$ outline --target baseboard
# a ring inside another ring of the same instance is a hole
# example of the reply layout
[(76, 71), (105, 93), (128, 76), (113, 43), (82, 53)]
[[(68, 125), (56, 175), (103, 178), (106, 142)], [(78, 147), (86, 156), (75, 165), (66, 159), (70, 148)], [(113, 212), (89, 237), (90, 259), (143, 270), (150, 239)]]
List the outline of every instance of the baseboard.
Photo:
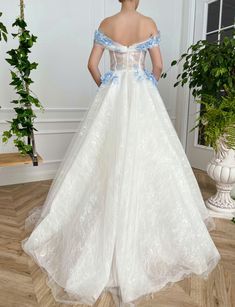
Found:
[(2, 186), (16, 184), (46, 180), (53, 179), (55, 175), (59, 165), (60, 161), (59, 160), (57, 161), (49, 161), (46, 163), (39, 164), (38, 166), (26, 165), (21, 165), (12, 167), (0, 168), (0, 186)]

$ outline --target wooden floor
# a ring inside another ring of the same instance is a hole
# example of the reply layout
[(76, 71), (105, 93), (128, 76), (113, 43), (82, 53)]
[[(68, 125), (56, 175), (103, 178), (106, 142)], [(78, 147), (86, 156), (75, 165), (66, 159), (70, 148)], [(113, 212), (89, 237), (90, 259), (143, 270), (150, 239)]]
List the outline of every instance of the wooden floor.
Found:
[[(45, 282), (45, 275), (29, 256), (24, 253), (21, 248), (20, 241), (25, 238), (24, 225), (24, 221), (30, 209), (36, 206), (43, 204), (52, 180), (43, 181), (6, 186), (0, 187), (0, 307), (34, 307), (38, 306), (42, 307), (53, 306), (76, 306), (70, 305), (59, 304), (55, 302)], [(191, 306), (214, 307), (214, 306), (229, 307), (235, 306), (235, 224), (229, 220), (219, 219), (215, 219), (217, 229), (210, 233), (222, 257), (220, 262), (207, 281), (195, 277), (186, 279), (175, 284), (170, 288), (160, 291), (154, 295), (153, 299), (147, 302), (139, 303), (138, 306), (147, 307), (187, 307)], [(204, 199), (215, 192), (214, 184), (204, 172), (193, 169), (198, 180)], [(100, 298), (95, 307), (110, 307), (114, 306), (111, 296), (108, 294)]]

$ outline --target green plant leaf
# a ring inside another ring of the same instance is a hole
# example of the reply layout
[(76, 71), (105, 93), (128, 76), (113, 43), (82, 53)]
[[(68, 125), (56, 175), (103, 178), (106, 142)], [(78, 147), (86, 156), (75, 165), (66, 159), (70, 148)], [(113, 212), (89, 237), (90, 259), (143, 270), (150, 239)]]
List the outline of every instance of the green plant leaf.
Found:
[(8, 33), (6, 28), (4, 24), (0, 22), (0, 30), (4, 32), (4, 33)]
[(23, 19), (19, 18), (15, 19), (17, 20), (12, 24), (13, 27), (16, 26), (20, 27), (22, 29), (26, 28), (27, 24)]
[(179, 81), (175, 83), (174, 86), (175, 87), (181, 82)]

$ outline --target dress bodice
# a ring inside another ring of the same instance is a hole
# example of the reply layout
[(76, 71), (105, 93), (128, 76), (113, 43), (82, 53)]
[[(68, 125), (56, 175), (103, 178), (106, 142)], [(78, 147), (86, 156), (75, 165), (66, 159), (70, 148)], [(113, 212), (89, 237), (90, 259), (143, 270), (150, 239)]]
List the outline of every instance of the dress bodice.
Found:
[(114, 41), (106, 35), (100, 30), (95, 30), (94, 39), (94, 43), (100, 44), (100, 45), (109, 50), (110, 56), (110, 69), (113, 70), (127, 69), (138, 68), (144, 69), (145, 59), (147, 50), (155, 46), (159, 46), (160, 40), (160, 30), (157, 35), (149, 37), (147, 40), (141, 42), (135, 43), (129, 46), (126, 46)]
[(117, 83), (119, 77), (117, 73), (119, 71), (123, 71), (132, 70), (136, 78), (139, 80), (149, 79), (156, 87), (158, 82), (155, 77), (152, 73), (145, 69), (145, 62), (146, 54), (147, 50), (154, 47), (158, 47), (160, 43), (160, 31), (155, 35), (150, 36), (149, 38), (141, 42), (135, 43), (128, 46), (123, 45), (115, 41), (109, 37), (100, 30), (96, 28), (94, 35), (94, 44), (99, 44), (105, 49), (109, 50), (110, 58), (110, 70), (104, 74), (101, 78), (102, 84), (106, 84), (111, 82), (113, 83)]

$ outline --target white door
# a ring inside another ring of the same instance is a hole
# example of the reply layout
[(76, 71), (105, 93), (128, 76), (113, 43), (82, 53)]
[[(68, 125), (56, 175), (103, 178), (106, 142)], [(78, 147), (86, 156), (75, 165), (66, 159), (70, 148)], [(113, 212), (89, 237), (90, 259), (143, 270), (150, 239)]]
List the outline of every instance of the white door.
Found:
[[(234, 28), (235, 4), (235, 0), (196, 0), (195, 17), (194, 43), (201, 39), (206, 39), (209, 41), (215, 41), (218, 39), (223, 39), (224, 36), (232, 36), (232, 32)], [(206, 166), (213, 155), (213, 149), (204, 145), (205, 144), (201, 125), (188, 134), (186, 151), (187, 149), (187, 155), (190, 161), (191, 166), (199, 169), (206, 170)], [(194, 102), (193, 96), (191, 94), (190, 99), (189, 111), (188, 130), (189, 132), (196, 123), (195, 121), (200, 113), (201, 105)], [(220, 33), (217, 31), (223, 31)]]

